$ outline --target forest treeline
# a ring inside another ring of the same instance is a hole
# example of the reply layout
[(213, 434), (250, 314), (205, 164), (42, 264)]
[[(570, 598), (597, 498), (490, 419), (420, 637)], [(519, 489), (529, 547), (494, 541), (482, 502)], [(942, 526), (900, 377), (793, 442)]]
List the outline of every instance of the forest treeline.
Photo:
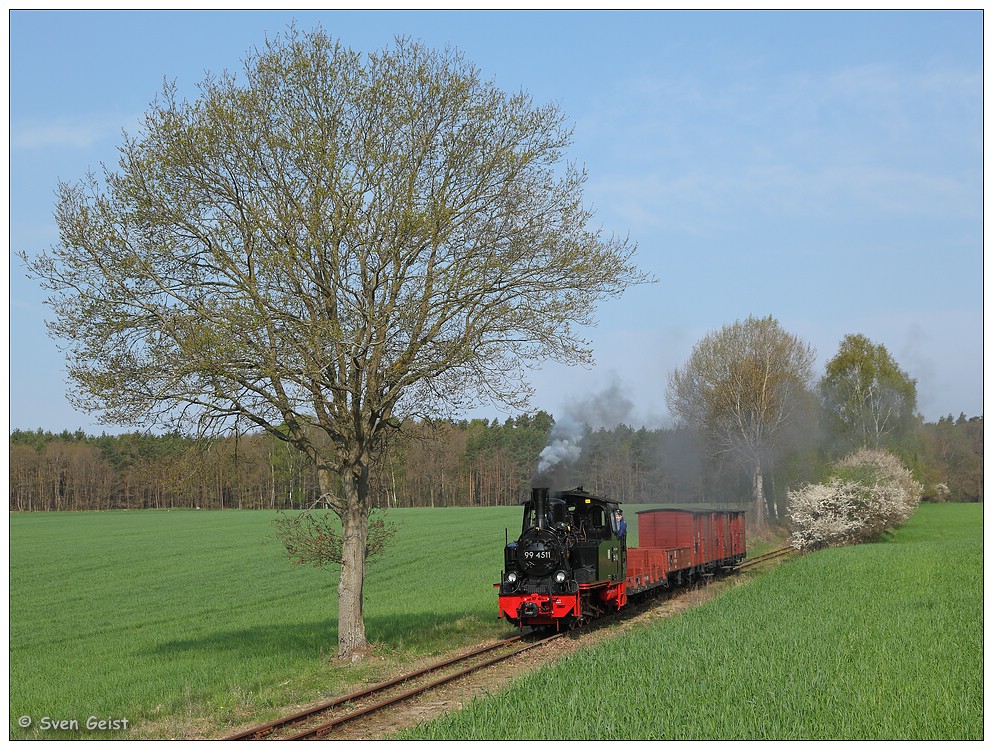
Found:
[[(177, 434), (153, 435), (138, 433), (93, 436), (82, 433), (14, 430), (10, 436), (9, 506), (11, 511), (194, 508), (288, 509), (313, 507), (321, 498), (313, 468), (288, 444), (267, 434), (238, 434), (203, 442)], [(407, 424), (378, 457), (370, 480), (378, 507), (395, 507), (517, 504), (528, 496), (539, 454), (546, 443), (555, 419), (546, 412), (506, 419)], [(582, 439), (583, 454), (567, 481), (624, 502), (748, 504), (750, 476), (738, 466), (710, 454), (697, 436), (685, 428), (634, 429), (621, 425), (611, 429), (587, 430)], [(896, 450), (925, 488), (924, 500), (970, 502), (983, 500), (983, 417), (960, 417), (919, 424)], [(784, 518), (787, 489), (802, 481), (815, 481), (839, 452), (812, 441), (796, 443), (767, 468), (771, 518)]]

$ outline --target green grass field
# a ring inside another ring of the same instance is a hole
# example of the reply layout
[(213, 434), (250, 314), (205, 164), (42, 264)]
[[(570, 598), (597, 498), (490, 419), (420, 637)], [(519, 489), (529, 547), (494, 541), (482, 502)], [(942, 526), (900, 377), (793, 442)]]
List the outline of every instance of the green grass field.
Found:
[(517, 680), (504, 694), (472, 703), (467, 709), (401, 735), (406, 739), (771, 740), (839, 739), (844, 740), (976, 740), (983, 738), (983, 657), (982, 506), (922, 506), (907, 526), (882, 543), (819, 552), (790, 562), (744, 585), (728, 586), (718, 598), (684, 614), (581, 652), (565, 661)]
[[(470, 509), (410, 509), (388, 515), (400, 528), (387, 555), (371, 564), (366, 589), (367, 636), (378, 645), (372, 658), (348, 668), (328, 663), (337, 648), (335, 574), (291, 565), (271, 532), (272, 513), (259, 511), (10, 514), (10, 737), (139, 736), (168, 737), (217, 734), (223, 726), (278, 712), (278, 707), (337, 693), (353, 682), (374, 678), (410, 661), (506, 632), (506, 624), (497, 620), (493, 584), (499, 580), (506, 526), (519, 527), (519, 507)], [(129, 732), (86, 732), (88, 717), (129, 720)], [(76, 721), (81, 732), (51, 729), (56, 721)], [(26, 731), (17, 724), (23, 715), (33, 719)]]
[[(270, 531), (271, 512), (136, 512), (10, 514), (10, 736), (14, 738), (102, 737), (106, 738), (218, 736), (231, 726), (278, 715), (287, 706), (335, 694), (441, 652), (508, 632), (506, 623), (496, 619), (495, 583), (501, 571), (505, 528), (519, 529), (520, 508), (401, 509), (388, 515), (400, 528), (384, 558), (373, 563), (366, 586), (367, 635), (376, 645), (370, 657), (353, 667), (328, 662), (336, 647), (335, 575), (290, 565)], [(498, 738), (523, 736), (520, 716), (554, 712), (528, 725), (539, 738), (770, 737), (982, 737), (982, 521), (980, 505), (924, 507), (902, 532), (886, 543), (811, 555), (721, 596), (719, 600), (664, 625), (592, 650), (559, 669), (527, 677), (507, 695), (425, 728), (422, 736)], [(85, 729), (88, 718), (118, 724), (112, 729)], [(558, 707), (533, 696), (566, 696)], [(57, 722), (75, 722), (79, 729), (53, 729)], [(654, 660), (640, 657), (646, 647), (658, 655)]]

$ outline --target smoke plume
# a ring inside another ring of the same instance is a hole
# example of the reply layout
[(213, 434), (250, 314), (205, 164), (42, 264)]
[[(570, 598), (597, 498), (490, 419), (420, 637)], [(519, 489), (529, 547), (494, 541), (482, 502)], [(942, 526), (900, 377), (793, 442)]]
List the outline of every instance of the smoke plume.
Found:
[(541, 452), (531, 485), (558, 488), (572, 487), (582, 483), (582, 469), (581, 462), (584, 438), (589, 431), (605, 428), (612, 428), (624, 422), (632, 414), (633, 404), (623, 391), (616, 378), (600, 392), (568, 402), (561, 417), (557, 418), (549, 435), (548, 442)]
[(581, 442), (584, 435), (582, 426), (567, 420), (562, 420), (554, 424), (549, 436), (549, 441), (540, 454), (537, 469), (538, 474), (545, 474), (556, 466), (562, 463), (572, 464), (578, 461), (582, 453)]

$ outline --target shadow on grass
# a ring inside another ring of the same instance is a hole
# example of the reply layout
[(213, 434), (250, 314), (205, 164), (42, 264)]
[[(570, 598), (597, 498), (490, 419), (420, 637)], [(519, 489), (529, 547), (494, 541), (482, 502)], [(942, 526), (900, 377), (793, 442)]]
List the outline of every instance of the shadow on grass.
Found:
[[(325, 655), (336, 648), (338, 635), (336, 618), (289, 625), (285, 623), (228, 630), (219, 630), (196, 637), (166, 641), (152, 649), (152, 653), (171, 655), (201, 652), (223, 652), (246, 658), (262, 652), (271, 653)], [(396, 616), (366, 617), (366, 632), (368, 641), (390, 650), (399, 649), (419, 651), (439, 650), (452, 645), (461, 633), (469, 638), (492, 630), (491, 626), (474, 614), (466, 613), (454, 616), (444, 611)]]

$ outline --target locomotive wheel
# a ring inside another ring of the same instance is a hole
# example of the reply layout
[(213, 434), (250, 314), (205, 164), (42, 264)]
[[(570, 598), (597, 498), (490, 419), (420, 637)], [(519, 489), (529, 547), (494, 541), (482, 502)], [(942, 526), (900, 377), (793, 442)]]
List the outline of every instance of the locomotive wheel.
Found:
[(592, 597), (589, 592), (585, 592), (582, 597), (581, 606), (582, 612), (587, 613), (579, 619), (583, 622), (583, 626), (604, 615), (604, 610), (598, 601)]

